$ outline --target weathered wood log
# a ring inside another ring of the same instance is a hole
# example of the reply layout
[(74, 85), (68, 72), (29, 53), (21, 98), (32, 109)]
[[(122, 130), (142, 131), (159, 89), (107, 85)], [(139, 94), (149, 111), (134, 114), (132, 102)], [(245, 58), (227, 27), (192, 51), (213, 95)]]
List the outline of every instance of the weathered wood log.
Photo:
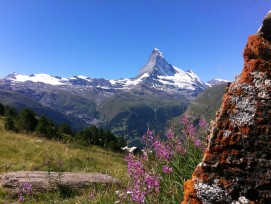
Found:
[(10, 191), (15, 194), (20, 193), (24, 184), (28, 183), (32, 185), (32, 193), (41, 193), (47, 191), (51, 191), (56, 190), (60, 186), (71, 188), (79, 189), (87, 187), (92, 185), (101, 183), (102, 184), (115, 184), (119, 183), (119, 181), (108, 175), (97, 173), (91, 173), (69, 172), (57, 172), (35, 171), (19, 171), (15, 172), (0, 174), (0, 187), (4, 188)]

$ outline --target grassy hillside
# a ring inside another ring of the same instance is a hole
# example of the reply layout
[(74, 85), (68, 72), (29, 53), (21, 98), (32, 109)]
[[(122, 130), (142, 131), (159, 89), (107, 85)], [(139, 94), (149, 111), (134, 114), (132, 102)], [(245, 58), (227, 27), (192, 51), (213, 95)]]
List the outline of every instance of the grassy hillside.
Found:
[(203, 92), (198, 95), (195, 100), (192, 101), (189, 105), (185, 113), (180, 116), (173, 119), (170, 123), (170, 124), (178, 133), (180, 117), (181, 118), (185, 114), (189, 115), (193, 120), (194, 122), (198, 123), (199, 119), (202, 117), (206, 119), (207, 123), (211, 122), (210, 121), (215, 119), (215, 115), (217, 110), (218, 110), (221, 105), (223, 95), (225, 91), (227, 84), (220, 84), (222, 85), (217, 85), (209, 88), (207, 89)]
[(192, 116), (195, 118), (205, 117), (205, 118), (208, 122), (213, 119), (215, 118), (215, 114), (217, 110), (218, 110), (220, 106), (222, 101), (222, 97), (225, 91), (226, 85), (227, 84), (223, 84), (221, 85), (217, 85), (207, 89), (203, 92), (199, 94), (195, 100), (189, 105), (187, 110), (186, 111), (187, 114)]
[[(52, 171), (59, 169), (57, 164), (60, 160), (62, 164), (61, 170), (64, 171), (87, 172), (94, 172), (105, 173), (119, 179), (124, 184), (126, 184), (128, 179), (126, 167), (123, 159), (123, 155), (110, 152), (94, 146), (82, 149), (71, 145), (39, 138), (32, 135), (20, 134), (4, 131), (3, 122), (3, 118), (0, 117), (0, 173), (19, 170), (43, 170), (47, 172), (48, 168), (45, 163), (49, 161), (52, 163)], [(48, 193), (37, 198), (32, 198), (33, 200), (26, 203), (86, 203), (87, 193), (66, 198), (56, 192), (54, 193)], [(114, 193), (118, 186), (105, 187), (107, 186), (97, 186), (89, 190), (95, 192), (95, 196), (92, 203), (114, 203)], [(2, 189), (0, 189), (0, 203), (4, 203), (6, 201), (16, 201), (17, 197), (13, 197), (7, 193)]]

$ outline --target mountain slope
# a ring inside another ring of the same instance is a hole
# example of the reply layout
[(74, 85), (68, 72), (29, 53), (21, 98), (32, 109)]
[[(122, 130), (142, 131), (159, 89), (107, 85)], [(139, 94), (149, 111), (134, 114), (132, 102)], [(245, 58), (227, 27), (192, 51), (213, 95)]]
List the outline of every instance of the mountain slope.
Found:
[(179, 122), (181, 118), (182, 118), (185, 113), (187, 115), (197, 124), (199, 120), (201, 117), (205, 118), (208, 124), (212, 119), (213, 121), (216, 115), (216, 112), (219, 108), (221, 104), (223, 95), (225, 91), (227, 84), (223, 83), (224, 84), (215, 85), (207, 89), (199, 94), (188, 106), (186, 111), (181, 115), (177, 117), (176, 117), (170, 121), (170, 125), (178, 132), (180, 127), (179, 126)]

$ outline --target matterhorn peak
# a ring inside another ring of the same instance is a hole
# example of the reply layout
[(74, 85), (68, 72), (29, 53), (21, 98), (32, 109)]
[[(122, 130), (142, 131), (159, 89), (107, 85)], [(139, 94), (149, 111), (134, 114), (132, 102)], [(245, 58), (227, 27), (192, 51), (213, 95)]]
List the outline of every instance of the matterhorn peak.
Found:
[(154, 48), (152, 52), (152, 55), (162, 57), (160, 58), (164, 58), (163, 54), (158, 48)]
[(139, 76), (143, 75), (144, 73), (153, 74), (154, 74), (155, 71), (155, 75), (167, 76), (171, 76), (175, 74), (176, 73), (171, 64), (168, 63), (165, 59), (162, 52), (157, 48), (154, 48), (151, 54), (147, 63), (140, 71)]

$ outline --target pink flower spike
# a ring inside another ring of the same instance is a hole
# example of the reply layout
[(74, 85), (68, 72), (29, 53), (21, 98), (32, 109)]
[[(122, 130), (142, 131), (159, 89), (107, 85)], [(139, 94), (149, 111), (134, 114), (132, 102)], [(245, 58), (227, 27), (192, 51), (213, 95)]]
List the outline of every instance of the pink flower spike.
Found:
[(163, 167), (163, 173), (168, 174), (172, 173), (173, 170), (172, 167), (169, 167), (165, 165)]

